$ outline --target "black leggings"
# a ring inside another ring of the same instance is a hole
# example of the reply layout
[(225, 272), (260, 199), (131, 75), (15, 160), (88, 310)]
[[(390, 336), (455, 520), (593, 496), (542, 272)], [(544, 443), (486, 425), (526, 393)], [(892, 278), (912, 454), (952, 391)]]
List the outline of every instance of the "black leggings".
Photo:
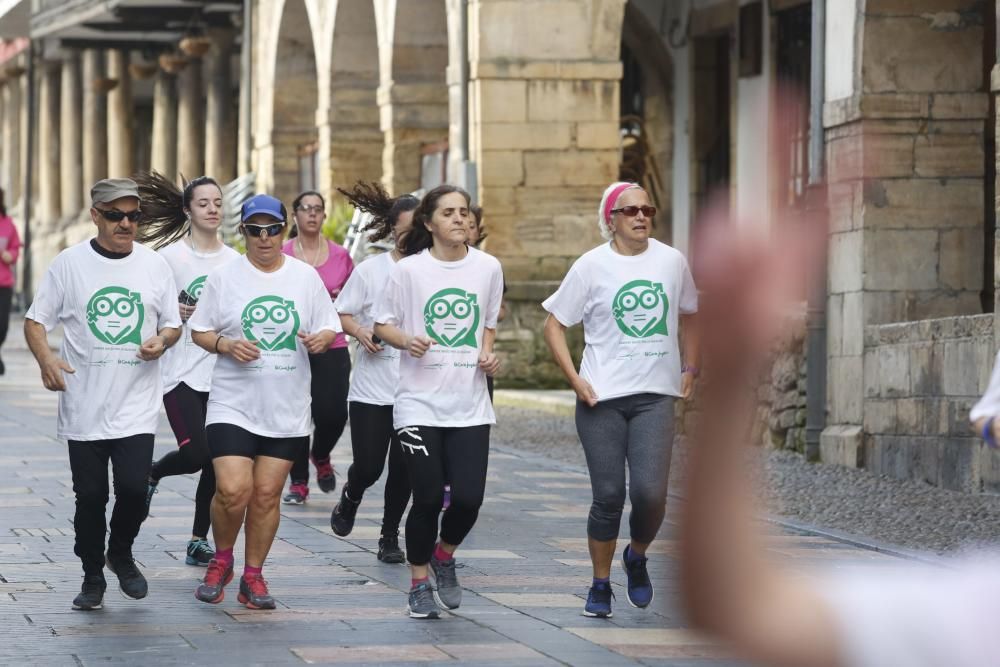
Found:
[(115, 501), (110, 524), (111, 533), (108, 542), (108, 552), (120, 554), (129, 553), (145, 515), (145, 500), (147, 489), (147, 478), (151, 465), (154, 441), (154, 434), (140, 434), (116, 439), (97, 441), (79, 441), (69, 440), (68, 451), (76, 504), (74, 520), (75, 538), (74, 552), (81, 560), (85, 574), (100, 574), (104, 567), (104, 548), (107, 529), (106, 506), (109, 498), (108, 463), (111, 461)]
[(11, 313), (13, 289), (12, 287), (0, 287), (0, 346), (2, 346), (6, 340), (8, 334), (10, 313)]
[(451, 501), (441, 520), (440, 537), (443, 542), (454, 545), (460, 545), (476, 522), (484, 497), (488, 463), (490, 426), (486, 424), (466, 427), (439, 427), (413, 426), (400, 429), (397, 433), (412, 485), (413, 501), (406, 523), (406, 549), (409, 562), (414, 565), (425, 565), (430, 561), (438, 532), (438, 521), (443, 503), (445, 481), (451, 484)]
[(307, 444), (295, 458), (290, 474), (293, 483), (309, 483), (309, 459), (310, 453), (315, 460), (326, 460), (344, 431), (348, 419), (347, 399), (351, 366), (348, 348), (335, 348), (317, 355), (309, 355), (311, 371), (311, 410), (314, 426), (311, 453)]
[(392, 427), (393, 407), (350, 401), (349, 407), (353, 461), (348, 471), (347, 492), (352, 500), (361, 501), (365, 492), (381, 477), (388, 453), (389, 468), (384, 493), (384, 510), (382, 528), (382, 535), (395, 535), (410, 497), (410, 483), (397, 436)]
[(164, 477), (201, 472), (195, 498), (195, 513), (191, 535), (203, 538), (207, 537), (211, 519), (210, 508), (216, 485), (214, 470), (208, 448), (205, 426), (208, 393), (194, 390), (182, 382), (164, 395), (163, 401), (168, 420), (178, 443), (178, 449), (170, 452), (154, 463), (150, 476), (156, 482)]

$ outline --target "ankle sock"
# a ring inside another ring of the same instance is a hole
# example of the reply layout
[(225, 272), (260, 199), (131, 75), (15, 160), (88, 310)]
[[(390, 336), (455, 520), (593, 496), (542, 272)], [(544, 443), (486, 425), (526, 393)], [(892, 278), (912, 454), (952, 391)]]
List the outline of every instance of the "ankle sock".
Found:
[(624, 553), (624, 560), (628, 563), (632, 563), (637, 562), (645, 558), (644, 554), (638, 554), (634, 553), (630, 546), (627, 546)]
[(602, 588), (610, 586), (610, 578), (598, 578), (594, 577), (593, 580), (592, 586), (596, 588)]
[(256, 575), (261, 575), (262, 571), (262, 567), (254, 567), (247, 565), (245, 565), (243, 573), (243, 577), (246, 578), (252, 577)]
[(434, 554), (434, 558), (440, 561), (448, 561), (453, 558), (453, 554), (448, 552), (442, 548), (441, 543), (438, 543), (435, 548)]
[(214, 558), (219, 561), (228, 565), (232, 565), (234, 563), (233, 548), (223, 550), (221, 549), (216, 551)]
[(423, 583), (429, 583), (429, 577), (426, 576), (421, 578), (411, 578), (411, 588), (414, 588)]

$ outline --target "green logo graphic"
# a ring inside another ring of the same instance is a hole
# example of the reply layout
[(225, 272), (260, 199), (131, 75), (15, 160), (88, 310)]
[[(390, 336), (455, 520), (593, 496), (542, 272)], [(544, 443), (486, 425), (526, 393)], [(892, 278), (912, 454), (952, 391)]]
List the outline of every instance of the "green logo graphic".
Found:
[(144, 321), (144, 310), (140, 293), (130, 291), (126, 288), (118, 286), (109, 286), (95, 292), (87, 304), (87, 320), (90, 330), (98, 340), (113, 345), (122, 345), (128, 343), (141, 344), (141, 328)]
[(619, 328), (625, 335), (635, 338), (647, 338), (657, 334), (668, 335), (666, 318), (669, 308), (668, 300), (662, 283), (656, 283), (646, 280), (634, 280), (624, 285), (616, 294), (613, 301), (613, 315)]
[(296, 350), (296, 339), (300, 325), (300, 318), (293, 301), (272, 295), (266, 295), (253, 300), (243, 310), (241, 320), (243, 332), (247, 339), (257, 341), (261, 349), (271, 351), (282, 349)]
[(207, 274), (202, 276), (195, 278), (184, 291), (189, 295), (195, 299), (199, 299), (203, 288), (207, 278)]
[(424, 308), (425, 328), (428, 336), (438, 343), (450, 348), (466, 346), (477, 348), (476, 331), (480, 321), (480, 310), (476, 295), (457, 288), (450, 288), (439, 291), (430, 298)]

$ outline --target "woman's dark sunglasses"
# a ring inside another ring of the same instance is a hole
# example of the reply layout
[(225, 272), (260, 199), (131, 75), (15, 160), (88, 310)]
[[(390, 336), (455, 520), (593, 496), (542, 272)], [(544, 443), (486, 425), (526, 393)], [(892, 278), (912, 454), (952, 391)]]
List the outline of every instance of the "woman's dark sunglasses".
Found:
[(612, 209), (611, 213), (621, 213), (627, 217), (635, 217), (641, 211), (646, 218), (652, 218), (656, 215), (657, 211), (656, 207), (650, 206), (625, 206), (617, 209)]
[(269, 225), (255, 225), (243, 224), (244, 235), (256, 238), (263, 237), (271, 237), (280, 235), (284, 227), (284, 223), (277, 223)]
[(101, 215), (105, 219), (112, 222), (120, 222), (126, 218), (131, 222), (138, 222), (142, 217), (142, 211), (138, 209), (126, 212), (115, 209), (109, 209), (107, 210), (94, 207)]

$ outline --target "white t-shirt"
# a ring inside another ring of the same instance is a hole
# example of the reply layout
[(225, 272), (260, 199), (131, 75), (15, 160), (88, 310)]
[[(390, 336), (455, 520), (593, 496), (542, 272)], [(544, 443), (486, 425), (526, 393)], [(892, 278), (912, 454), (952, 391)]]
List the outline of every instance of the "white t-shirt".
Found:
[(855, 667), (983, 667), (1000, 663), (1000, 634), (996, 630), (997, 619), (1000, 614), (1000, 559), (994, 554), (953, 561), (949, 566), (909, 565), (892, 570), (884, 566), (867, 571), (845, 573), (824, 582), (820, 592), (832, 610), (844, 665)]
[(679, 315), (697, 312), (698, 296), (686, 259), (679, 251), (652, 238), (647, 250), (635, 257), (618, 254), (606, 243), (585, 253), (572, 266), (557, 291), (541, 305), (561, 323), (568, 327), (583, 322), (585, 345), (580, 371), (581, 377), (591, 384), (600, 401), (641, 393), (681, 396), (681, 362), (677, 336)]
[[(193, 342), (189, 327), (184, 326), (179, 341), (163, 357), (161, 363), (164, 394), (170, 391), (182, 381), (194, 391), (209, 392), (212, 372), (215, 362), (215, 355), (204, 350)], [(172, 270), (176, 286), (196, 299), (200, 297), (207, 275), (215, 268), (239, 256), (238, 252), (224, 245), (216, 252), (206, 253), (194, 251), (185, 239), (159, 250), (160, 255), (166, 260)]]
[(137, 357), (140, 344), (164, 328), (181, 326), (176, 289), (168, 263), (155, 252), (135, 243), (132, 252), (123, 259), (109, 259), (97, 253), (88, 240), (63, 250), (51, 264), (25, 317), (42, 324), (49, 333), (60, 323), (65, 327), (60, 355), (76, 372), (63, 374), (67, 390), (59, 393), (57, 435), (68, 440), (89, 441), (113, 439), (156, 432), (162, 393), (159, 361), (142, 361)]
[(970, 421), (974, 422), (982, 417), (1000, 416), (1000, 353), (998, 353), (994, 363), (988, 387), (985, 393), (973, 407), (970, 413)]
[[(376, 405), (392, 405), (399, 377), (400, 351), (387, 344), (383, 344), (381, 352), (372, 354), (359, 344), (347, 400)], [(374, 312), (377, 299), (386, 286), (390, 274), (395, 264), (389, 252), (385, 252), (361, 262), (355, 269), (340, 292), (334, 304), (338, 313), (351, 315), (360, 326), (370, 328), (374, 326)]]
[(423, 335), (435, 341), (425, 355), (418, 359), (405, 352), (400, 355), (399, 381), (394, 400), (394, 428), (399, 429), (410, 426), (461, 427), (495, 423), (495, 415), (488, 395), (485, 373), (477, 366), (485, 328), (495, 329), (502, 297), (503, 277), (499, 261), (487, 254), (470, 247), (467, 256), (460, 261), (446, 262), (434, 259), (427, 250), (396, 263), (375, 309), (375, 322), (394, 325), (409, 335)]
[(259, 360), (244, 364), (224, 355), (219, 355), (213, 372), (205, 424), (223, 423), (232, 424), (258, 435), (279, 438), (309, 435), (311, 422), (310, 369), (308, 352), (298, 337), (299, 332), (312, 334), (322, 330), (341, 332), (340, 321), (320, 277), (312, 267), (290, 256), (285, 256), (283, 265), (271, 274), (260, 271), (244, 256), (223, 265), (208, 275), (196, 311), (188, 323), (192, 331), (214, 331), (228, 338), (258, 341), (261, 353)]

